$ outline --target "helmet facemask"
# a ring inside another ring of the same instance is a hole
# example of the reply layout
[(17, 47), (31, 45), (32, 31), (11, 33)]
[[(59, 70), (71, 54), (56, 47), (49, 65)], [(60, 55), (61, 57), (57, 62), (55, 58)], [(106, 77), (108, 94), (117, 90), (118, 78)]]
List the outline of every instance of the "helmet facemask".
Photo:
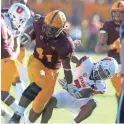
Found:
[(12, 24), (12, 25), (14, 29), (18, 30), (18, 28), (22, 27), (25, 23), (27, 20), (26, 18), (23, 18), (19, 15), (18, 17), (17, 13), (15, 17), (14, 13), (12, 16), (14, 17), (10, 17)]
[(52, 11), (45, 16), (44, 23), (42, 29), (43, 34), (46, 39), (53, 39), (58, 37), (64, 29), (65, 24), (66, 20), (66, 17), (64, 13), (58, 10), (53, 10), (55, 11)]
[(42, 26), (42, 31), (44, 35), (45, 38), (49, 39), (53, 39), (59, 36), (61, 32), (62, 32), (64, 28), (58, 28), (52, 27), (44, 23), (43, 28)]
[(111, 13), (112, 19), (116, 24), (120, 25), (124, 20), (124, 1), (119, 1), (115, 2), (112, 6)]
[(93, 70), (92, 75), (93, 79), (98, 80), (105, 80), (109, 78), (112, 78), (115, 74), (117, 72), (118, 66), (117, 61), (113, 58), (111, 57), (107, 57), (103, 59), (95, 64)]
[(120, 24), (124, 21), (124, 11), (116, 10), (117, 11), (112, 11), (111, 15), (112, 13), (112, 19), (115, 23)]
[(9, 7), (8, 13), (11, 20), (12, 25), (14, 29), (18, 30), (18, 28), (23, 27), (28, 19), (30, 18), (31, 14), (30, 15), (30, 11), (25, 5), (18, 3), (13, 4), (10, 8)]
[(93, 79), (98, 80), (105, 80), (109, 77), (110, 73), (107, 69), (104, 69), (102, 65), (98, 63), (94, 66), (93, 73)]

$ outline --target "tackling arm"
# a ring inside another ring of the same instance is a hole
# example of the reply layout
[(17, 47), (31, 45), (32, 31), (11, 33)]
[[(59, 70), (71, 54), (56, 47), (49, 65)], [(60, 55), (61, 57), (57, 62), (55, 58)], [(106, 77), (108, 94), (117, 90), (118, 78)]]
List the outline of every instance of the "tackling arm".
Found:
[(80, 64), (80, 61), (77, 56), (73, 55), (75, 56), (71, 56), (70, 60), (71, 58), (71, 62), (72, 62), (78, 65)]
[(62, 60), (62, 62), (64, 70), (65, 78), (67, 82), (67, 84), (71, 84), (73, 80), (72, 71), (71, 71), (70, 58), (68, 56), (66, 59)]
[(96, 45), (95, 50), (96, 53), (107, 52), (109, 49), (110, 51), (110, 47), (111, 46), (107, 45), (108, 36), (107, 32), (103, 31), (100, 31), (99, 41), (98, 41)]

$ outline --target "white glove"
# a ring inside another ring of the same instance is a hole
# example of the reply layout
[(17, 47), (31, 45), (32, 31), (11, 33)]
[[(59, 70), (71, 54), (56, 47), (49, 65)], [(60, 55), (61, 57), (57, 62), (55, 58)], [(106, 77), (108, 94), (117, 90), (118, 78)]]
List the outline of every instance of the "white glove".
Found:
[(80, 47), (81, 46), (82, 47), (83, 46), (81, 40), (74, 40), (74, 43), (76, 47)]
[(58, 80), (59, 84), (63, 87), (62, 88), (67, 90), (67, 81), (64, 79), (60, 79)]
[(81, 98), (82, 95), (81, 94), (78, 88), (75, 86), (71, 84), (67, 84), (67, 89), (70, 94), (76, 98)]

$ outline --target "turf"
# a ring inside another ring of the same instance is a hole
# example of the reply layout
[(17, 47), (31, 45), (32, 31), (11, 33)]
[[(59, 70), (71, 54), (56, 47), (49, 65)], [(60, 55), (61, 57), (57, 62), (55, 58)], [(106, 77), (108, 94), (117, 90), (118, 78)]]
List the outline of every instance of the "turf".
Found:
[[(116, 99), (114, 93), (115, 95), (115, 91), (114, 88), (113, 88), (110, 80), (107, 80), (106, 82), (108, 86), (106, 93), (102, 95), (96, 95), (95, 98), (98, 103), (97, 107), (96, 108), (93, 112), (91, 116), (84, 121), (83, 120), (82, 124), (85, 123), (85, 124), (88, 123), (100, 124), (105, 123), (115, 123), (116, 114), (117, 108), (117, 104)], [(53, 123), (68, 123), (72, 121), (74, 117), (73, 114), (66, 110), (62, 109), (55, 109), (53, 113), (53, 115), (50, 121), (48, 122)], [(106, 56), (105, 54), (99, 55), (94, 54), (82, 53), (83, 54), (76, 53), (79, 57), (85, 55), (91, 56), (95, 62), (101, 59), (105, 56)], [(58, 83), (57, 81), (56, 84), (55, 91), (59, 90), (61, 88), (59, 84)], [(60, 73), (58, 78), (62, 78), (63, 76), (63, 71), (64, 70), (60, 69)], [(26, 113), (29, 113), (29, 111), (31, 107), (31, 104), (26, 111)], [(11, 92), (14, 94), (13, 88), (12, 87)], [(41, 118), (40, 118), (36, 121), (39, 122)], [(74, 64), (72, 64), (72, 67), (74, 67)]]

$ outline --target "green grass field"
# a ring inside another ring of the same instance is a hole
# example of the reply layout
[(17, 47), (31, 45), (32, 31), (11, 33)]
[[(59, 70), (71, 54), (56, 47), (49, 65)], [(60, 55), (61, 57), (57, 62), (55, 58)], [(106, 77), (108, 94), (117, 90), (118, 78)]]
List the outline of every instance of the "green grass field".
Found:
[[(117, 104), (116, 99), (114, 93), (115, 95), (115, 91), (114, 88), (113, 88), (110, 80), (108, 80), (106, 81), (108, 88), (106, 93), (102, 95), (96, 95), (95, 97), (98, 103), (97, 107), (96, 108), (93, 112), (91, 116), (84, 121), (83, 120), (82, 124), (91, 123), (99, 124), (102, 123), (115, 123), (116, 114), (117, 108)], [(50, 123), (68, 123), (72, 121), (74, 119), (73, 114), (66, 110), (62, 109), (54, 109), (53, 115), (50, 121)], [(101, 59), (105, 56), (104, 54), (100, 55), (84, 53), (82, 54), (77, 53), (79, 54), (77, 54), (80, 58), (80, 56), (87, 55), (92, 57), (94, 61), (95, 62)], [(57, 81), (56, 84), (55, 91), (60, 90), (58, 89), (62, 89), (61, 88), (58, 83)], [(60, 73), (58, 78), (62, 78), (63, 76), (63, 71), (64, 70), (60, 69)], [(26, 111), (27, 115), (31, 107), (31, 104)], [(37, 121), (37, 124), (41, 119), (40, 117)], [(14, 94), (13, 89), (11, 89), (11, 90)], [(72, 64), (72, 67), (74, 67), (74, 64)]]

